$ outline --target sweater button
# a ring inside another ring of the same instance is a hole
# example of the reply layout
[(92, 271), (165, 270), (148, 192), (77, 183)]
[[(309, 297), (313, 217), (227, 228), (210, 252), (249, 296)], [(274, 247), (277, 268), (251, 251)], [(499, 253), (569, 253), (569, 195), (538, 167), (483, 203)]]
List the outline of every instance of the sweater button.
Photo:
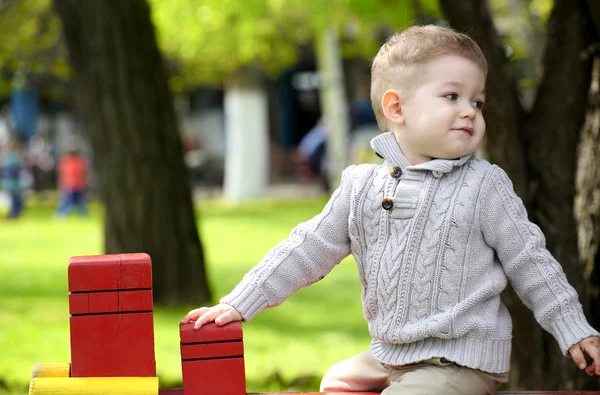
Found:
[(390, 169), (390, 174), (393, 178), (397, 179), (401, 177), (402, 173), (401, 169), (398, 167), (394, 167)]
[(445, 174), (439, 171), (434, 171), (436, 170), (432, 171), (433, 176), (436, 178), (440, 178)]
[(392, 209), (394, 204), (392, 199), (388, 198), (384, 198), (382, 201), (382, 207), (384, 210), (388, 210)]

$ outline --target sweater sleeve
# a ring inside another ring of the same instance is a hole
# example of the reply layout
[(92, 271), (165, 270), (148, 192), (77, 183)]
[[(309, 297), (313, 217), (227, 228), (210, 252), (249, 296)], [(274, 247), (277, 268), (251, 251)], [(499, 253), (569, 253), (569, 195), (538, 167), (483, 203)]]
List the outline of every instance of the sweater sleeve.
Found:
[(341, 185), (333, 194), (321, 213), (312, 219), (295, 227), (288, 238), (269, 251), (259, 264), (249, 271), (231, 293), (222, 298), (221, 302), (234, 306), (240, 313), (246, 322), (266, 308), (279, 305), (292, 294), (298, 290), (319, 281), (350, 253), (350, 241), (348, 231), (352, 177), (354, 165), (343, 171)]
[(502, 169), (494, 165), (490, 169), (482, 187), (480, 214), (481, 226), (486, 242), (494, 249), (513, 287), (525, 305), (532, 310), (538, 323), (556, 339), (563, 354), (568, 356), (568, 349), (583, 338), (600, 335), (587, 321), (575, 290), (569, 283), (560, 265), (546, 248), (545, 238), (539, 227), (528, 220), (526, 209), (521, 200), (514, 191), (511, 181)]

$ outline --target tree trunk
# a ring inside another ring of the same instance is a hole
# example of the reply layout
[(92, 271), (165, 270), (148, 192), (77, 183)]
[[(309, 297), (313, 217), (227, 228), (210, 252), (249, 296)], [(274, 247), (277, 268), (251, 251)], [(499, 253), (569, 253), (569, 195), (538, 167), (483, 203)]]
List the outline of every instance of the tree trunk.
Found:
[[(485, 0), (440, 0), (442, 9), (454, 28), (469, 33), (482, 48), (490, 65), (488, 80), (489, 99), (485, 112), (487, 125), (486, 144), (489, 160), (505, 168), (513, 181), (516, 190), (528, 207), (530, 219), (538, 224), (546, 236), (548, 248), (561, 264), (570, 282), (580, 294), (587, 316), (591, 318), (588, 301), (585, 297), (588, 286), (583, 279), (582, 269), (577, 260), (577, 236), (573, 208), (575, 193), (576, 148), (579, 141), (579, 133), (584, 119), (591, 68), (589, 57), (582, 59), (593, 39), (593, 25), (584, 0), (560, 0), (556, 2), (549, 20), (544, 58), (542, 67), (544, 72), (532, 110), (526, 115), (519, 102), (515, 83), (508, 73), (508, 63), (501, 49), (501, 43), (491, 20)], [(503, 295), (514, 321), (514, 334), (509, 389), (553, 389), (592, 388), (598, 384), (576, 368), (572, 361), (561, 356), (554, 340), (533, 321), (532, 316), (518, 301), (513, 292)]]
[[(539, 225), (546, 237), (547, 245), (554, 256), (561, 264), (570, 282), (578, 292), (586, 314), (590, 318), (589, 304), (585, 296), (587, 287), (583, 277), (583, 271), (578, 259), (577, 231), (574, 214), (575, 180), (577, 160), (577, 149), (581, 129), (584, 121), (588, 94), (591, 78), (591, 57), (581, 57), (587, 51), (594, 39), (594, 29), (584, 1), (565, 0), (556, 2), (548, 23), (546, 46), (543, 62), (544, 75), (538, 89), (537, 97), (526, 126), (525, 134), (530, 141), (528, 148), (528, 160), (531, 167), (530, 182), (532, 187), (530, 218)], [(553, 339), (544, 332), (547, 376), (545, 380), (549, 388), (579, 389), (597, 387), (597, 382), (578, 370), (571, 360), (561, 357)]]
[[(577, 222), (579, 247), (579, 258), (584, 270), (584, 280), (588, 283), (587, 294), (591, 305), (600, 298), (600, 283), (598, 262), (600, 239), (600, 56), (596, 55), (594, 61), (592, 82), (589, 93), (589, 108), (583, 128), (579, 148), (579, 158), (576, 182), (577, 195), (575, 201), (575, 214)], [(591, 309), (592, 319), (596, 324), (600, 323), (600, 308)]]
[(210, 294), (205, 274), (203, 254), (196, 226), (188, 173), (184, 163), (177, 121), (161, 57), (158, 50), (148, 5), (145, 0), (54, 0), (55, 8), (61, 19), (80, 98), (87, 131), (95, 157), (100, 195), (105, 207), (105, 249), (107, 253), (147, 252), (153, 260), (153, 285), (155, 301), (161, 303), (181, 301), (197, 303), (210, 301)]

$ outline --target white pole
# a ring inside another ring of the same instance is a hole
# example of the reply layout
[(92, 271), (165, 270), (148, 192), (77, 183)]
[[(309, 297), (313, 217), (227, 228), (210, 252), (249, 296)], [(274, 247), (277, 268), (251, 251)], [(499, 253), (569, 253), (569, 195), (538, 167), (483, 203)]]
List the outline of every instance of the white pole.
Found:
[(259, 198), (264, 196), (268, 180), (269, 151), (268, 132), (268, 112), (267, 95), (263, 85), (248, 72), (240, 72), (235, 74), (225, 88), (224, 104), (226, 139), (226, 148), (224, 186), (224, 199), (233, 202), (239, 202)]
[(348, 105), (345, 93), (343, 68), (338, 33), (333, 29), (329, 29), (324, 32), (319, 43), (318, 60), (321, 82), (321, 103), (327, 131), (327, 167), (331, 188), (335, 189), (339, 184), (342, 172), (346, 165), (347, 155), (347, 138), (349, 126), (348, 116)]

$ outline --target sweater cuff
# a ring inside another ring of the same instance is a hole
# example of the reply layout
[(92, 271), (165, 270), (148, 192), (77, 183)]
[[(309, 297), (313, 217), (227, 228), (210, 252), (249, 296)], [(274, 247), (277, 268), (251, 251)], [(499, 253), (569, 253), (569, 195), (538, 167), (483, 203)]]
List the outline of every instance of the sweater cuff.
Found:
[(557, 341), (562, 352), (566, 356), (570, 356), (568, 349), (583, 339), (592, 336), (600, 336), (600, 333), (590, 326), (585, 316), (581, 310), (575, 311), (564, 317), (562, 317), (553, 324), (551, 330), (553, 335)]
[(244, 321), (248, 321), (261, 311), (268, 307), (268, 301), (262, 293), (251, 287), (237, 287), (232, 292), (222, 298), (219, 302), (228, 304), (234, 307), (241, 315)]

